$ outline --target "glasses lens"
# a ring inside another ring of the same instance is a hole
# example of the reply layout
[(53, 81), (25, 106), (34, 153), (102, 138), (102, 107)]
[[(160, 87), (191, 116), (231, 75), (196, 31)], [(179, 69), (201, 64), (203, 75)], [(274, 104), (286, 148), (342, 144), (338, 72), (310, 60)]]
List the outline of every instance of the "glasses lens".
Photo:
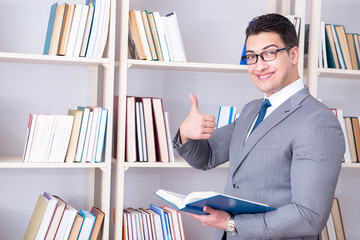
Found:
[(269, 51), (264, 52), (263, 51), (262, 56), (265, 61), (270, 61), (275, 59), (276, 57), (276, 50), (271, 50)]

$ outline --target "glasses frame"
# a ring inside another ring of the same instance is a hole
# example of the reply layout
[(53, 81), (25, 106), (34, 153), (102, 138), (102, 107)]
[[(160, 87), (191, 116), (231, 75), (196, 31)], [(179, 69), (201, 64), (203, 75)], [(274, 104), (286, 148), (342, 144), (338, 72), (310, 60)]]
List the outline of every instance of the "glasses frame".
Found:
[[(280, 52), (293, 48), (294, 47), (288, 46), (288, 47), (282, 48), (281, 49), (269, 50), (262, 52), (258, 54), (249, 54), (241, 57), (242, 62), (247, 65), (252, 65), (257, 63), (258, 61), (259, 55), (263, 61), (266, 62), (272, 61), (276, 59), (277, 57), (277, 53)], [(274, 52), (275, 54), (274, 58), (270, 60), (266, 60), (263, 55), (269, 52)], [(247, 63), (246, 59), (248, 55), (256, 56), (256, 59), (254, 63)]]

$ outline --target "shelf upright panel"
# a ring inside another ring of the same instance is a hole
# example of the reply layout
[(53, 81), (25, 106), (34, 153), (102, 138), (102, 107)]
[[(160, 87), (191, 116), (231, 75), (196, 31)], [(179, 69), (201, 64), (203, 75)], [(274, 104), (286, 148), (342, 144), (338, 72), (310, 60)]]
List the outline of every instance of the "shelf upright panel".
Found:
[(121, 0), (120, 10), (121, 8), (120, 17), (120, 24), (121, 22), (120, 31), (119, 65), (118, 92), (118, 115), (117, 124), (118, 128), (117, 137), (117, 151), (116, 162), (117, 160), (116, 169), (116, 176), (115, 211), (115, 216), (114, 239), (117, 240), (122, 240), (122, 222), (124, 195), (124, 169), (123, 165), (125, 160), (125, 133), (126, 111), (127, 80), (127, 71), (128, 65), (127, 61), (128, 51), (128, 44), (129, 10), (129, 0)]

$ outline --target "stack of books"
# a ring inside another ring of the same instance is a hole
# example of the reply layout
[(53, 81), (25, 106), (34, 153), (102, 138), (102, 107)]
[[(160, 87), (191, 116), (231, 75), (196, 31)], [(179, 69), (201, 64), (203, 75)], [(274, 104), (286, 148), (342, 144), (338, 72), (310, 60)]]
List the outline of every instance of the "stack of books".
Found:
[(110, 0), (87, 0), (85, 5), (77, 4), (65, 4), (54, 3), (51, 7), (43, 54), (46, 55), (56, 55), (74, 57), (87, 57), (98, 58), (102, 57), (106, 43), (108, 34), (110, 14)]
[[(162, 99), (154, 97), (143, 97), (127, 96), (126, 130), (126, 156), (125, 160), (128, 162), (174, 162), (174, 151), (172, 145), (169, 127), (169, 120), (168, 113), (164, 112)], [(115, 105), (114, 117), (117, 111)], [(116, 124), (117, 120), (114, 120), (115, 124)]]
[(148, 12), (145, 10), (130, 10), (129, 15), (129, 20), (130, 24), (129, 29), (129, 52), (130, 58), (135, 59), (150, 60), (172, 62), (186, 62), (186, 57), (183, 42), (181, 36), (176, 14), (175, 12), (170, 13), (165, 16), (160, 16), (159, 12)]
[(338, 198), (334, 197), (333, 203), (329, 218), (328, 219), (327, 223), (321, 234), (323, 240), (331, 240), (335, 239), (340, 240), (345, 240), (346, 238), (342, 219), (340, 207)]
[(136, 239), (157, 239), (166, 240), (170, 239), (177, 240), (185, 240), (184, 230), (183, 225), (182, 217), (180, 212), (172, 208), (165, 206), (159, 207), (151, 203), (150, 208), (146, 209), (142, 207), (136, 209), (131, 207), (123, 210), (123, 240)]
[(329, 24), (324, 23), (326, 22), (321, 22), (321, 46), (319, 52), (319, 67), (324, 68), (349, 69), (358, 70), (360, 62), (360, 35), (357, 33), (348, 33), (343, 25)]
[(85, 239), (96, 240), (100, 234), (104, 217), (104, 213), (98, 207), (92, 207), (91, 211), (85, 210), (77, 210), (59, 197), (46, 192), (45, 192), (39, 196), (36, 205), (34, 209), (24, 236), (24, 240), (51, 240), (55, 239), (57, 240), (70, 239), (68, 240)]
[(345, 140), (345, 145), (346, 147), (343, 162), (348, 163), (358, 163), (360, 160), (360, 138), (359, 117), (353, 116), (344, 116), (343, 113), (342, 109), (335, 108), (331, 108), (331, 109), (338, 119), (342, 128)]
[(27, 134), (23, 157), (23, 162), (30, 163), (60, 163), (85, 162), (96, 163), (101, 162), (105, 143), (105, 135), (106, 131), (108, 110), (98, 107), (85, 107), (79, 106), (76, 110), (70, 109), (67, 115), (35, 114), (29, 114)]

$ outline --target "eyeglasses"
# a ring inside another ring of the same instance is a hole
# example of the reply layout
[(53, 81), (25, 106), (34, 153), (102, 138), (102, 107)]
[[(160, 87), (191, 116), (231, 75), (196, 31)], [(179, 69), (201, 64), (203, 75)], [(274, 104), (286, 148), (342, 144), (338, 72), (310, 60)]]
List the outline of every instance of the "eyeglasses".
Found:
[(245, 63), (247, 65), (251, 65), (257, 63), (259, 55), (263, 61), (271, 61), (276, 59), (278, 51), (279, 52), (281, 52), (289, 49), (293, 47), (289, 47), (273, 50), (264, 51), (264, 52), (257, 54), (248, 54), (244, 56), (241, 58), (244, 64)]

